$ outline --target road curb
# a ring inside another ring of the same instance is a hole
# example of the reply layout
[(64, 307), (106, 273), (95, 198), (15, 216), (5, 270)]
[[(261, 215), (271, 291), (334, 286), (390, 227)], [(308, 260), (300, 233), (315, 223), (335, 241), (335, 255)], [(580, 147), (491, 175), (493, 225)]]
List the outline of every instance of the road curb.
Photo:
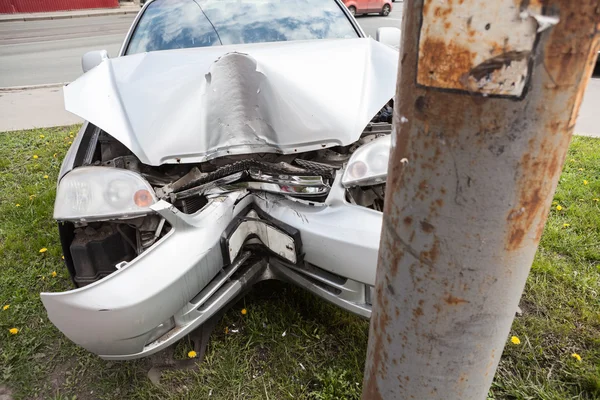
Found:
[(61, 83), (53, 83), (47, 84), (29, 85), (20, 86), (4, 87), (0, 87), (0, 93), (4, 92), (8, 92), (21, 91), (48, 88), (62, 87), (68, 84), (70, 82), (63, 82)]
[(104, 12), (100, 12), (84, 14), (72, 14), (56, 15), (24, 16), (6, 17), (0, 18), (0, 23), (9, 22), (19, 22), (17, 21), (25, 22), (32, 21), (49, 20), (72, 19), (77, 18), (94, 17), (103, 16), (118, 15), (137, 14), (139, 11), (139, 9), (134, 9), (132, 10), (111, 10)]

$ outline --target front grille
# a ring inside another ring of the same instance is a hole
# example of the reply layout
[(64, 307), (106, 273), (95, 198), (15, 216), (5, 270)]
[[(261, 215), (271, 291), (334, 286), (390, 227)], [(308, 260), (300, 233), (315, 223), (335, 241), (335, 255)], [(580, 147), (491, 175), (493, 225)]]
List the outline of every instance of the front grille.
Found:
[(182, 212), (186, 214), (192, 214), (198, 211), (204, 207), (207, 203), (206, 197), (199, 196), (193, 196), (188, 198), (182, 199), (177, 200), (173, 205)]

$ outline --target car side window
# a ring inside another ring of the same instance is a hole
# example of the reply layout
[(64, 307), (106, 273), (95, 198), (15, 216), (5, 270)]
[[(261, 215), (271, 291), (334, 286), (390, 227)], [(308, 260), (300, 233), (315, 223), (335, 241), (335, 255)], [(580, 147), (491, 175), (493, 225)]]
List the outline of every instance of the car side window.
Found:
[(339, 38), (357, 38), (359, 34), (338, 3), (333, 0), (263, 0), (257, 1), (221, 0), (156, 0), (148, 5), (136, 26), (125, 53), (132, 54), (150, 51), (232, 44)]

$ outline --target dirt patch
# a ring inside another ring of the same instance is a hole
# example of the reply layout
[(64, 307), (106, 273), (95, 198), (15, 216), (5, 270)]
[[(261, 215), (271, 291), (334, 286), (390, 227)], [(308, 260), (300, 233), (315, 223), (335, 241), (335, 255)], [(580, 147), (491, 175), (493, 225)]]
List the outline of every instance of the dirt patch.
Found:
[(12, 394), (12, 392), (8, 387), (4, 386), (0, 386), (0, 400), (11, 400), (13, 399)]
[(58, 392), (65, 382), (67, 378), (70, 369), (74, 366), (76, 362), (75, 358), (71, 358), (62, 363), (58, 363), (54, 369), (50, 374), (48, 378), (48, 381), (54, 393)]
[[(77, 360), (75, 356), (62, 362), (55, 362), (56, 365), (53, 371), (48, 375), (47, 382), (48, 385), (43, 384), (44, 390), (37, 398), (38, 400), (47, 399), (59, 393), (63, 395), (75, 395), (78, 400), (96, 400), (98, 397), (85, 385), (80, 385), (75, 392), (68, 391), (63, 388), (69, 377), (70, 377), (77, 365)], [(3, 400), (0, 396), (0, 400)]]

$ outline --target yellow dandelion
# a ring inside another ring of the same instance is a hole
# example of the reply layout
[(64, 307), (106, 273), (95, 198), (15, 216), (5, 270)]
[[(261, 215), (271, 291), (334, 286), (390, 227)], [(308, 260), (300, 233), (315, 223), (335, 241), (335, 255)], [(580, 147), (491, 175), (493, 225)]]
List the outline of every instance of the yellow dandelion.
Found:
[(14, 207), (20, 207), (20, 204), (18, 203), (14, 205), (16, 206)]
[(564, 222), (563, 227), (566, 228), (570, 227), (570, 224), (569, 223), (565, 223)]
[(12, 328), (10, 329), (9, 330), (10, 334), (15, 335), (19, 332), (19, 329), (17, 328)]
[(47, 252), (47, 248), (41, 248), (39, 251), (39, 253), (43, 253)]
[(42, 139), (45, 138), (45, 135), (41, 134), (38, 136)]
[(33, 159), (37, 159), (40, 157), (37, 155), (33, 155)]
[(244, 307), (241, 311), (242, 316), (243, 315), (246, 315), (247, 313), (247, 311)]
[(68, 144), (71, 145), (72, 143), (72, 141), (69, 141)]
[(598, 198), (594, 198), (593, 201), (598, 202), (600, 202), (600, 199)]
[(74, 135), (72, 134), (69, 135), (70, 138), (74, 138)]
[(9, 306), (11, 305), (8, 304), (4, 305), (2, 309), (4, 310), (2, 311), (5, 311), (9, 309), (11, 307)]
[(228, 327), (225, 327), (224, 332), (226, 334), (230, 333), (229, 332), (229, 331)]
[(561, 211), (562, 210), (562, 206), (558, 205), (557, 204), (556, 209), (557, 211)]
[(192, 350), (193, 351), (189, 351), (187, 355), (188, 355), (188, 358), (193, 358), (197, 357), (197, 353), (196, 352)]
[(53, 158), (56, 158), (57, 157), (57, 153), (54, 153), (53, 156)]
[(42, 178), (47, 179), (50, 177), (48, 175), (43, 175), (45, 176)]
[(587, 180), (583, 180), (583, 184), (586, 185), (588, 185), (588, 181)]
[(56, 277), (57, 276), (57, 272), (55, 271), (54, 270), (51, 274), (52, 277)]
[(514, 345), (519, 345), (521, 343), (520, 339), (516, 336), (512, 336), (510, 340)]
[(65, 259), (64, 255), (62, 255), (61, 258), (63, 261)]
[(579, 168), (578, 171), (584, 171), (584, 169), (583, 168)]
[(571, 353), (571, 357), (575, 358), (576, 360), (580, 362), (582, 361), (582, 357), (578, 354), (577, 353), (573, 353), (572, 355)]

